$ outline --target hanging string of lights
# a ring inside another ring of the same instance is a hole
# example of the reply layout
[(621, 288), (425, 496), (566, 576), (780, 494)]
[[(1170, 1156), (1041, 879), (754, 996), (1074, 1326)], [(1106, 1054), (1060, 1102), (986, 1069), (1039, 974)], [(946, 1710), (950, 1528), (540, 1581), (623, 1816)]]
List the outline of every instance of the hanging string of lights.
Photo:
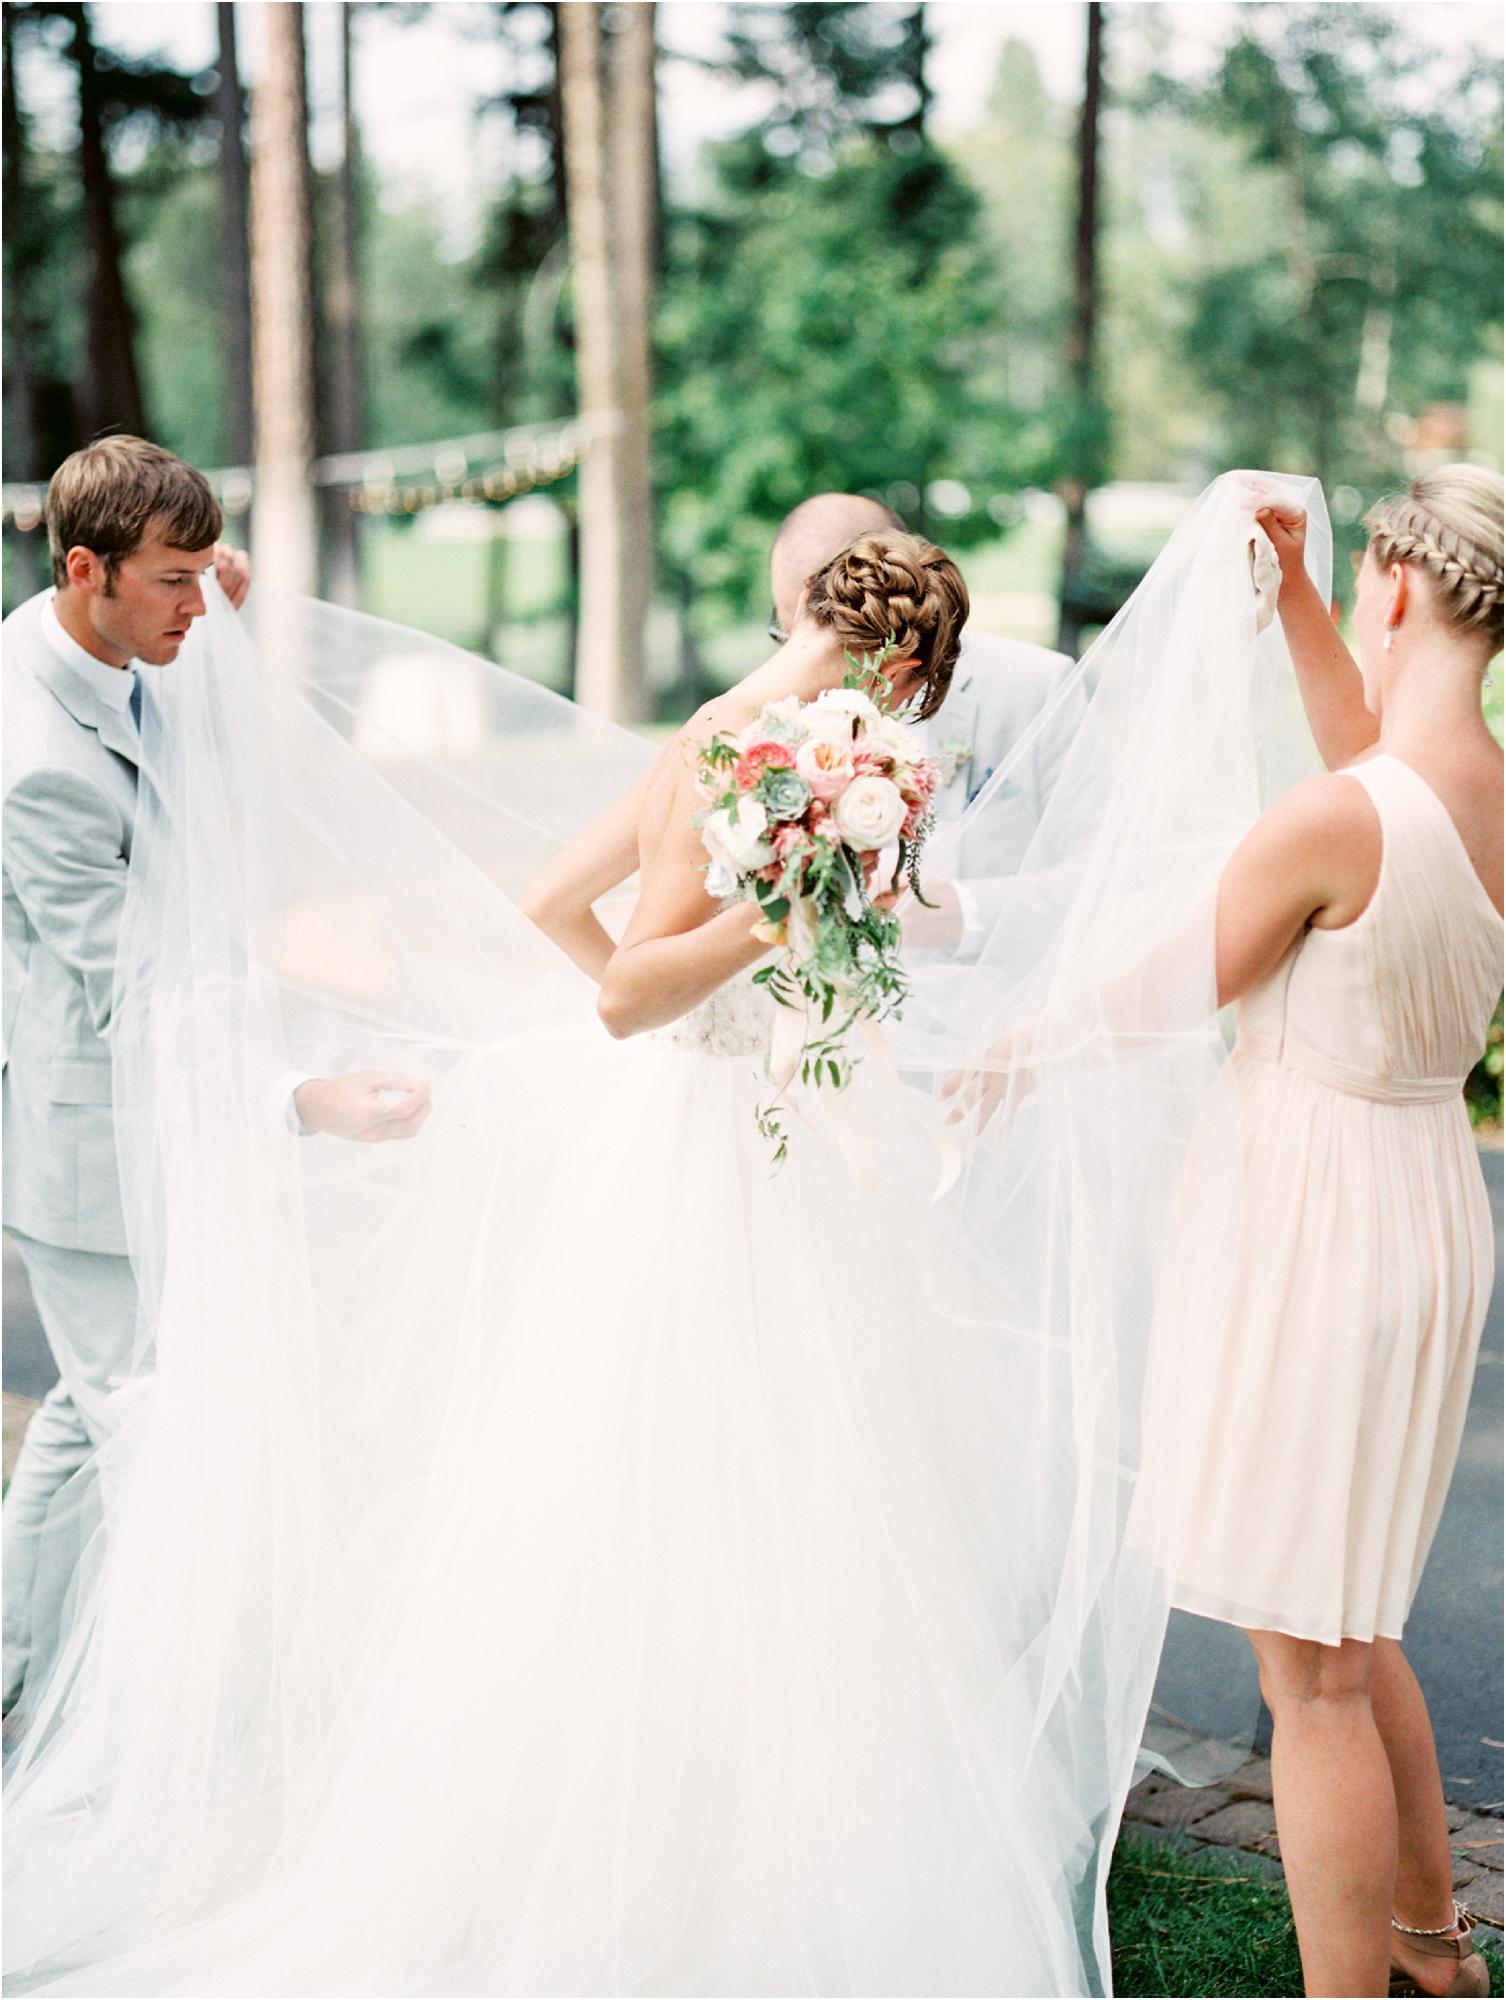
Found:
[[(565, 422), (518, 427), (380, 452), (347, 453), (315, 460), (309, 471), (312, 483), (320, 489), (342, 491), (354, 512), (392, 517), (412, 516), (444, 503), (500, 504), (568, 477), (590, 449), (595, 428), (590, 418), (573, 418)], [(42, 524), (46, 485), (8, 482), (0, 487), (0, 524), (29, 534)], [(228, 516), (247, 513), (254, 497), (254, 469), (247, 467), (213, 469), (204, 475)]]

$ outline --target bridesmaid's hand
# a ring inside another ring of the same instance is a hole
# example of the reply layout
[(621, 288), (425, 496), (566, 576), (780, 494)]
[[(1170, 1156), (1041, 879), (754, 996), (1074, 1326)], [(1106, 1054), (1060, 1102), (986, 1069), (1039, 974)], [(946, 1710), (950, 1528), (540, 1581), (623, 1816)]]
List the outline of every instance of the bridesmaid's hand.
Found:
[(1307, 522), (1306, 509), (1288, 502), (1274, 500), (1256, 509), (1254, 518), (1270, 539), (1281, 567), (1283, 586), (1302, 576), (1305, 568), (1305, 541)]
[(249, 557), (245, 552), (223, 543), (216, 543), (214, 550), (214, 567), (219, 584), (232, 608), (239, 611), (249, 591), (251, 578)]
[(1001, 1105), (1007, 1105), (1006, 1132), (1020, 1103), (1035, 1089), (1035, 1073), (1018, 1059), (1016, 1035), (1004, 1035), (985, 1052), (985, 1067), (954, 1072), (942, 1084), (939, 1096), (950, 1103), (947, 1121), (948, 1125), (971, 1121), (979, 1134), (991, 1123)]

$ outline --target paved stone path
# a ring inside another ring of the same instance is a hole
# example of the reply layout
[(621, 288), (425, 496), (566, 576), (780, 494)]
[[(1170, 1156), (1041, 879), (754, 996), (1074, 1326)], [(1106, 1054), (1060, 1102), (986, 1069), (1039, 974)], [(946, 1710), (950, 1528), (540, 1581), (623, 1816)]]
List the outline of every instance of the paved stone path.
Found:
[[(1252, 1856), (1258, 1872), (1272, 1874), (1279, 1871), (1280, 1851), (1276, 1835), (1269, 1758), (1256, 1755), (1224, 1782), (1194, 1791), (1156, 1774), (1145, 1779), (1130, 1792), (1124, 1819), (1123, 1833), (1154, 1838), (1177, 1835), (1197, 1845), (1236, 1850)], [(1454, 1894), (1481, 1921), (1477, 1928), (1502, 1929), (1502, 1819), (1497, 1815), (1477, 1813), (1462, 1805), (1451, 1805), (1448, 1814), (1455, 1862)]]

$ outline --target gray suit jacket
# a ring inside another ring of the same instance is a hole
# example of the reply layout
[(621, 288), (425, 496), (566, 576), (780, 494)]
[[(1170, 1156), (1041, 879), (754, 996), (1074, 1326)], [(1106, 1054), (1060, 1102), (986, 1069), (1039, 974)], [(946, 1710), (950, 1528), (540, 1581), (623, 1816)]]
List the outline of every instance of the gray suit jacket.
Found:
[(4, 1057), (3, 1114), (5, 1223), (27, 1235), (66, 1248), (119, 1254), (127, 1249), (116, 1158), (109, 1035), (116, 955), (136, 814), (138, 738), (130, 714), (112, 706), (49, 643), (41, 626), (45, 594), (19, 607), (4, 624), (3, 985)]
[[(1076, 665), (1067, 655), (967, 627), (951, 689), (939, 713), (924, 726), (928, 750), (942, 759), (945, 782), (936, 800), (938, 824), (958, 819), (1001, 766), (1012, 765), (992, 794), (978, 830), (962, 841), (960, 873), (977, 926), (963, 954), (976, 953), (988, 936), (1004, 893), (1004, 881), (1020, 863), (1055, 784), (1072, 728), (1086, 707), (1086, 689), (1072, 680)], [(1032, 743), (1015, 753), (1049, 705), (1051, 713)]]

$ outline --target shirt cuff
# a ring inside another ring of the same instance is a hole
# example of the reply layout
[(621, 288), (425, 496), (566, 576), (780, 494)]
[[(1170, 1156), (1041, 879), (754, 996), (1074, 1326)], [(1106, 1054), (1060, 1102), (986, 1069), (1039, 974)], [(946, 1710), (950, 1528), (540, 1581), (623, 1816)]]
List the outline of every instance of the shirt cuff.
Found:
[(955, 878), (952, 885), (957, 897), (962, 928), (962, 934), (957, 949), (959, 953), (974, 957), (981, 949), (984, 941), (983, 922), (977, 899), (966, 883)]
[(290, 1071), (278, 1078), (271, 1095), (270, 1106), (272, 1122), (299, 1137), (311, 1135), (300, 1119), (295, 1101), (295, 1093), (302, 1084), (313, 1079), (309, 1073)]

